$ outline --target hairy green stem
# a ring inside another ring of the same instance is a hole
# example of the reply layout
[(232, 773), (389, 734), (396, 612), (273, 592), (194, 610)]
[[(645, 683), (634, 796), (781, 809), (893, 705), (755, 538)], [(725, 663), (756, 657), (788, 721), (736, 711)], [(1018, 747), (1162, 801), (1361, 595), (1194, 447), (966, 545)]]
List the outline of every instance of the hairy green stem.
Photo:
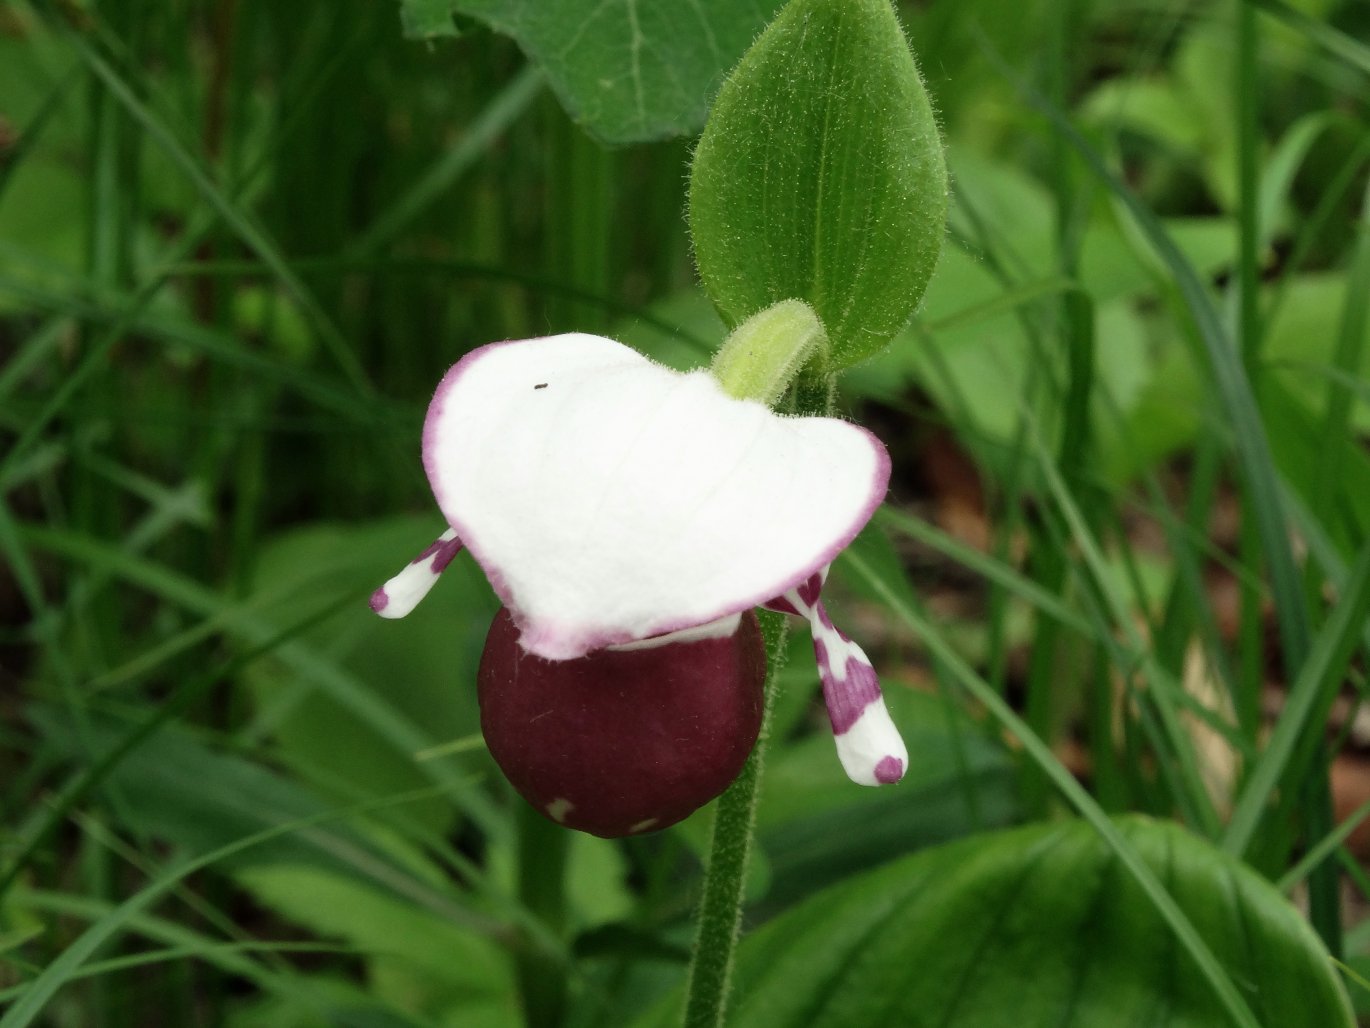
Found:
[(787, 628), (783, 615), (763, 611), (760, 616), (767, 651), (768, 665), (763, 720), (759, 738), (741, 774), (717, 802), (709, 859), (699, 911), (696, 941), (688, 981), (684, 1020), (685, 1028), (717, 1028), (724, 1023), (736, 944), (740, 933), (742, 910), (760, 782), (774, 703), (775, 684), (784, 659)]
[[(738, 941), (760, 781), (771, 723), (777, 677), (784, 663), (787, 626), (783, 615), (762, 610), (759, 615), (766, 647), (768, 666), (762, 723), (757, 742), (739, 777), (718, 800), (699, 912), (696, 941), (688, 979), (684, 1018), (686, 1028), (716, 1028), (724, 1024), (736, 945)], [(830, 375), (814, 371), (808, 362), (826, 347), (826, 335), (820, 318), (801, 301), (783, 301), (752, 316), (726, 340), (711, 369), (729, 394), (777, 405), (795, 414), (832, 414), (834, 382)]]

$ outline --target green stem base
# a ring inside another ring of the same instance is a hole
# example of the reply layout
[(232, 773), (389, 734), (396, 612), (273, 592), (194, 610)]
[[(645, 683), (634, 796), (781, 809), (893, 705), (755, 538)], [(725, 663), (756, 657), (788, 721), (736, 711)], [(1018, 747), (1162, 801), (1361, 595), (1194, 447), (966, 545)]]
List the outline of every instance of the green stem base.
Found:
[(689, 1028), (716, 1028), (724, 1024), (735, 949), (740, 932), (742, 910), (761, 775), (773, 709), (776, 678), (784, 661), (787, 626), (783, 615), (761, 611), (760, 617), (768, 655), (768, 668), (763, 719), (758, 741), (741, 774), (717, 802), (708, 864), (698, 918), (698, 932), (688, 981), (684, 1023)]
[[(568, 833), (528, 806), (520, 804), (517, 823), (519, 854), (518, 894), (523, 905), (553, 933), (559, 936), (565, 923), (564, 877), (568, 844)], [(536, 940), (524, 934), (516, 960), (516, 970), (527, 1028), (558, 1028), (564, 1021), (566, 998), (566, 968)]]

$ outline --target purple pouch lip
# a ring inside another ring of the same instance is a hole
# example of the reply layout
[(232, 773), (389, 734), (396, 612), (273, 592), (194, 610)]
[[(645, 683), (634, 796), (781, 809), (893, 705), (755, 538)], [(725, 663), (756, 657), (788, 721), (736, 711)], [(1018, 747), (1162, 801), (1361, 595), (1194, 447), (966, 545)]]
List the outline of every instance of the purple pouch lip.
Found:
[(575, 660), (549, 661), (529, 653), (517, 642), (518, 631), (508, 610), (502, 608), (490, 628), (478, 675), (482, 730), (492, 756), (520, 795), (540, 813), (563, 826), (610, 838), (660, 830), (676, 823), (721, 793), (738, 775), (757, 738), (763, 714), (766, 655), (755, 615), (744, 614), (731, 633), (631, 650), (603, 650)]

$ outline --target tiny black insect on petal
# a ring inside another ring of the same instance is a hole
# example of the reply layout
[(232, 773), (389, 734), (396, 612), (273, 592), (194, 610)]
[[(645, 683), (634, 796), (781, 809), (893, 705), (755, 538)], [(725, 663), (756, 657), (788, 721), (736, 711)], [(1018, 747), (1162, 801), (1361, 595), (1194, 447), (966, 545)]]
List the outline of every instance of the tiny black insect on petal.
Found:
[(544, 383), (537, 384), (533, 387), (535, 391), (546, 388), (549, 384), (544, 382)]

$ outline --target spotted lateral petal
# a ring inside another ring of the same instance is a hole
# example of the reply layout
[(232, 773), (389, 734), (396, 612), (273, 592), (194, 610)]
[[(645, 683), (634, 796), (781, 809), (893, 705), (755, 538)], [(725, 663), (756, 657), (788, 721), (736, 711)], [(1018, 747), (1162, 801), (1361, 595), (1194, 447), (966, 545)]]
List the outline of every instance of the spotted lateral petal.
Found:
[(729, 398), (707, 372), (679, 373), (654, 364), (628, 347), (599, 336), (573, 334), (483, 346), (448, 371), (429, 408), (423, 439), (424, 464), (440, 508), (516, 619), (524, 649), (548, 659), (571, 659), (600, 648), (700, 625), (745, 610), (796, 587), (828, 563), (856, 535), (885, 495), (889, 456), (870, 432), (837, 419), (780, 417), (760, 403)]
[(819, 596), (827, 574), (826, 566), (797, 587), (766, 603), (769, 608), (805, 617), (810, 627), (820, 679), (840, 762), (849, 777), (857, 784), (873, 786), (900, 781), (908, 765), (907, 749), (886, 708), (874, 668), (863, 650), (833, 624)]
[(426, 596), (441, 574), (462, 549), (462, 543), (457, 537), (456, 530), (448, 529), (416, 557), (402, 570), (374, 592), (370, 599), (370, 608), (382, 617), (394, 619), (403, 618)]

